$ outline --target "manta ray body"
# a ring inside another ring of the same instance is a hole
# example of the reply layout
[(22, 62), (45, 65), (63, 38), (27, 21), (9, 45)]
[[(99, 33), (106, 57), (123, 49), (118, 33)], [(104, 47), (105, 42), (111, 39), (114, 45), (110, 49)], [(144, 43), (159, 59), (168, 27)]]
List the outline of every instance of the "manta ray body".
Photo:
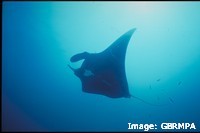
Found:
[(125, 33), (121, 36), (115, 41), (106, 49), (103, 51), (99, 53), (91, 53), (85, 52), (77, 54), (71, 57), (70, 61), (72, 62), (76, 62), (81, 60), (84, 59), (84, 60), (80, 68), (76, 69), (72, 68), (69, 64), (68, 66), (81, 81), (82, 85), (82, 88), (83, 92), (104, 95), (111, 98), (119, 98), (123, 97), (130, 98), (131, 96), (130, 92), (129, 92), (127, 80), (125, 70), (125, 57), (128, 44), (130, 39), (132, 35), (136, 29), (132, 29)]

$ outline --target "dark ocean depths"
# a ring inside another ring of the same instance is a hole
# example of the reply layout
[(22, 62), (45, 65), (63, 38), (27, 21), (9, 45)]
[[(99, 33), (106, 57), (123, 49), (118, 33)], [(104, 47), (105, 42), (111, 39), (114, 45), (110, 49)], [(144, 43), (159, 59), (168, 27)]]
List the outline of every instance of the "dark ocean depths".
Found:
[[(182, 130), (160, 130), (159, 125), (162, 123), (182, 123), (186, 122), (195, 124), (197, 130), (183, 129), (182, 131), (200, 131), (200, 99), (199, 101), (200, 88), (200, 2), (3, 2), (2, 7), (2, 81), (2, 131), (136, 131), (134, 130), (128, 130), (128, 123), (149, 124), (157, 124), (158, 129), (149, 131), (180, 131)], [(92, 53), (98, 53), (105, 49), (120, 36), (132, 28), (137, 28), (130, 41), (127, 49), (125, 66), (129, 89), (130, 93), (137, 98), (121, 98), (115, 99), (104, 96), (82, 92), (82, 88), (80, 79), (76, 77), (67, 65), (69, 64), (75, 68), (79, 68), (82, 62), (74, 63), (70, 63), (70, 58), (75, 54), (86, 51)]]

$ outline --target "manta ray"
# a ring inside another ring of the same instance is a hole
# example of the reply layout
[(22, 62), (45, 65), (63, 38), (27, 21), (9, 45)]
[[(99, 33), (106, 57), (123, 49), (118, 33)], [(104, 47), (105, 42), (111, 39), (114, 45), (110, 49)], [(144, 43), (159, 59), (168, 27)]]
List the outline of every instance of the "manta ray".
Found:
[(70, 58), (71, 63), (72, 62), (76, 62), (82, 60), (84, 60), (80, 68), (76, 69), (72, 68), (69, 64), (68, 66), (80, 80), (82, 84), (82, 91), (88, 93), (103, 95), (112, 98), (122, 98), (120, 97), (130, 98), (131, 96), (128, 86), (125, 70), (125, 59), (127, 47), (130, 39), (132, 35), (136, 29), (135, 28), (128, 31), (122, 35), (107, 48), (103, 51), (99, 53), (93, 53), (83, 52), (75, 55)]

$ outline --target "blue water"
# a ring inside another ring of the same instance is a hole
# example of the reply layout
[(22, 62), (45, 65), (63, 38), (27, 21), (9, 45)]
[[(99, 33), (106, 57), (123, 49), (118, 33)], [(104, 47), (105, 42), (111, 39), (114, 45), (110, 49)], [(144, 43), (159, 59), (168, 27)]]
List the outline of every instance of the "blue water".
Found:
[[(200, 87), (200, 2), (3, 2), (2, 39), (2, 130), (5, 131), (135, 131), (133, 130), (128, 130), (128, 122), (142, 124), (159, 124), (165, 122), (183, 122), (194, 123), (197, 129), (191, 131), (200, 131), (200, 105), (199, 101)], [(82, 92), (81, 83), (80, 81), (67, 66), (69, 64), (75, 68), (79, 68), (82, 62), (74, 63), (70, 63), (70, 57), (78, 53), (86, 51), (92, 53), (98, 53), (105, 49), (120, 36), (132, 28), (137, 28), (130, 41), (127, 49), (126, 58), (126, 72), (129, 88), (131, 94), (153, 104), (161, 106), (153, 106), (134, 98), (124, 98), (114, 99), (99, 95), (91, 94)], [(159, 131), (160, 129), (151, 131)]]

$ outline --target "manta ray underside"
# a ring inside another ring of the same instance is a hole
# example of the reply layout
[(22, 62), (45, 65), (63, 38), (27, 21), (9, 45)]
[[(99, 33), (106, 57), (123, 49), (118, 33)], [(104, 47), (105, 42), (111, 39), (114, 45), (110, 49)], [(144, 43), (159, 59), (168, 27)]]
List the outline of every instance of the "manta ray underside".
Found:
[(85, 59), (84, 60), (80, 68), (76, 69), (73, 68), (69, 65), (68, 65), (77, 77), (79, 77), (81, 81), (82, 85), (82, 89), (84, 92), (103, 95), (113, 98), (117, 98), (124, 97), (128, 98), (132, 96), (130, 94), (129, 92), (127, 80), (125, 70), (125, 58), (127, 46), (132, 35), (135, 30), (136, 29), (131, 29), (120, 37), (112, 44), (106, 49), (103, 51), (99, 53), (91, 53), (85, 52), (77, 54), (71, 57), (70, 61), (72, 62), (76, 62), (80, 60)]

